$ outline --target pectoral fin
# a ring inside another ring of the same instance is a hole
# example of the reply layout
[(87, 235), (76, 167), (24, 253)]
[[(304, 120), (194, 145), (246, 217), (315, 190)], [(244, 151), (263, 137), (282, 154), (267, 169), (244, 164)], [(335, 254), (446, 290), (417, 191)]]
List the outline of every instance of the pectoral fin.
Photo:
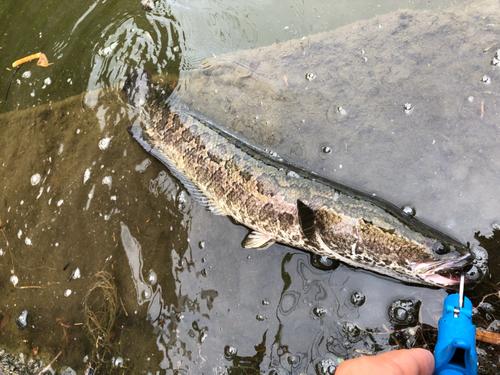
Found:
[(306, 238), (307, 238), (311, 241), (316, 241), (315, 213), (313, 210), (301, 201), (297, 199), (297, 204), (299, 221), (302, 231)]
[(245, 238), (242, 243), (243, 248), (253, 248), (257, 249), (262, 250), (266, 249), (274, 243), (274, 241), (269, 235), (261, 233), (256, 231), (251, 231)]

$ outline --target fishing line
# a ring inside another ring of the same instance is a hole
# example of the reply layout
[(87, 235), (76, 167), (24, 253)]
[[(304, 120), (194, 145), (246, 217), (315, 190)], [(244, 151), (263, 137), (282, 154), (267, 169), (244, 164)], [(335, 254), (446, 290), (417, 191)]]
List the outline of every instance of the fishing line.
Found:
[(10, 80), (7, 90), (5, 99), (4, 104), (7, 100), (9, 91), (13, 80), (15, 75), (20, 68), (20, 65), (19, 65), (14, 72)]

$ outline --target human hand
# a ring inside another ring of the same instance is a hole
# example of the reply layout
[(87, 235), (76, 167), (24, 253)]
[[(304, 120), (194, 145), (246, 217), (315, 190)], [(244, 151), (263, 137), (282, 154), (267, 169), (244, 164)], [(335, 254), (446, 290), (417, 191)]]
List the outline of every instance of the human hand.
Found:
[(373, 356), (366, 356), (348, 360), (341, 363), (335, 371), (335, 375), (362, 375), (366, 374), (375, 375), (432, 375), (434, 371), (435, 361), (431, 352), (424, 349), (410, 349), (406, 350), (396, 350)]

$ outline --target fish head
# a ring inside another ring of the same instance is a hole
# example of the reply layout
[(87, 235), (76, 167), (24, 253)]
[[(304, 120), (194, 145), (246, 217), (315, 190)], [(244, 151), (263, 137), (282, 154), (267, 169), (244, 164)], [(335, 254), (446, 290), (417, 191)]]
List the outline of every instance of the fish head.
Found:
[(366, 245), (364, 249), (372, 258), (376, 259), (377, 254), (381, 254), (379, 261), (386, 267), (380, 272), (404, 281), (450, 289), (459, 289), (461, 274), (465, 273), (465, 281), (469, 284), (481, 280), (487, 273), (487, 258), (484, 254), (477, 256), (480, 252), (479, 248), (475, 247), (471, 249), (469, 245), (465, 245), (443, 233), (411, 217), (394, 217), (368, 222), (360, 220), (357, 229)]
[(299, 201), (302, 231), (310, 241), (317, 242), (322, 254), (345, 262), (350, 265), (366, 269), (407, 282), (451, 289), (459, 288), (461, 274), (465, 273), (467, 283), (477, 282), (488, 273), (486, 252), (478, 247), (471, 248), (411, 217), (389, 213), (385, 210), (379, 210), (376, 217), (362, 218), (336, 214), (326, 206), (314, 211)]
[(476, 246), (471, 249), (469, 245), (465, 245), (443, 233), (422, 223), (415, 219), (398, 222), (391, 220), (390, 225), (385, 221), (367, 222), (361, 220), (358, 225), (359, 237), (366, 245), (362, 248), (369, 258), (376, 259), (376, 266), (384, 266), (380, 272), (407, 282), (435, 286), (450, 289), (458, 289), (460, 282), (461, 273), (465, 273), (465, 281), (469, 284), (480, 280), (488, 273), (487, 264), (487, 255)]
[(488, 268), (487, 264), (488, 256), (485, 250), (477, 246), (469, 247), (453, 241), (448, 241), (441, 239), (439, 240), (425, 242), (425, 251), (433, 256), (432, 260), (420, 261), (416, 260), (411, 263), (411, 270), (417, 278), (418, 277), (426, 283), (437, 286), (452, 289), (458, 289), (460, 282), (460, 276), (464, 272), (466, 285), (477, 282), (488, 275)]

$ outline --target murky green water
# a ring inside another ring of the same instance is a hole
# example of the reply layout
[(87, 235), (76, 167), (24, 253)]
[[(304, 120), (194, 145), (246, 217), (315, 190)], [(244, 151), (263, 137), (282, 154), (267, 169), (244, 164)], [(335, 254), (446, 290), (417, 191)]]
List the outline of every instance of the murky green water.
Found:
[[(499, 34), (498, 5), (486, 2), (442, 15), (439, 9), (454, 6), (456, 2), (357, 2), (257, 2), (251, 5), (238, 1), (157, 2), (153, 10), (144, 11), (140, 2), (89, 1), (76, 4), (53, 2), (22, 4), (10, 0), (0, 3), (1, 47), (0, 63), (7, 68), (17, 59), (41, 50), (53, 64), (45, 69), (29, 62), (16, 73), (7, 102), (0, 104), (0, 192), (0, 219), (4, 229), (0, 239), (0, 348), (33, 355), (47, 364), (62, 350), (54, 369), (69, 366), (83, 374), (97, 348), (107, 364), (123, 358), (122, 373), (328, 373), (340, 359), (402, 347), (431, 345), (446, 291), (413, 286), (341, 265), (333, 271), (318, 268), (307, 253), (276, 244), (265, 252), (240, 248), (247, 229), (201, 209), (174, 177), (132, 140), (124, 128), (137, 121), (135, 111), (126, 105), (117, 87), (134, 68), (146, 68), (164, 82), (176, 82), (182, 68), (186, 101), (258, 145), (269, 148), (307, 168), (391, 200), (398, 205), (413, 204), (422, 219), (465, 242), (480, 243), (490, 252), (491, 283), (499, 282), (498, 253), (499, 237), (492, 225), (500, 222), (497, 191), (499, 171), (498, 84), (500, 72), (491, 64)], [(108, 351), (86, 334), (83, 303), (97, 272), (104, 269), (113, 276), (121, 304)], [(408, 311), (408, 320), (399, 321), (393, 317), (399, 301), (409, 301), (418, 308)], [(487, 328), (497, 314), (482, 307), (475, 323)], [(481, 360), (498, 358), (498, 348), (482, 346)], [(14, 320), (27, 309), (28, 327), (20, 331)], [(0, 70), (0, 81), (6, 90), (13, 71)], [(481, 297), (495, 289), (486, 284), (469, 295)], [(196, 71), (205, 58), (210, 58), (212, 70)], [(400, 8), (406, 8), (411, 16), (385, 15)], [(226, 61), (224, 75), (217, 70), (219, 59)], [(425, 27), (449, 19), (448, 27)], [(244, 67), (235, 80), (231, 66)], [(405, 103), (412, 102), (413, 113), (404, 114)], [(78, 267), (82, 277), (67, 281)], [(339, 29), (329, 37), (312, 35)], [(275, 92), (282, 100), (260, 95)], [(338, 107), (346, 108), (347, 117), (341, 117)], [(484, 75), (491, 77), (491, 84), (481, 82)], [(252, 76), (240, 83), (250, 67)], [(260, 49), (280, 41), (289, 43)], [(498, 305), (498, 297), (485, 300)], [(309, 59), (299, 60), (297, 50)]]
[[(16, 107), (23, 108), (51, 101), (55, 102), (87, 90), (113, 85), (123, 80), (125, 74), (139, 66), (146, 68), (153, 73), (177, 73), (179, 69), (196, 68), (204, 58), (241, 49), (254, 48), (331, 30), (359, 19), (365, 19), (401, 8), (418, 9), (438, 9), (457, 3), (457, 1), (410, 1), (402, 5), (397, 2), (385, 1), (374, 4), (368, 1), (360, 1), (353, 5), (349, 1), (336, 4), (326, 1), (293, 1), (285, 3), (257, 1), (253, 5), (243, 1), (156, 1), (153, 11), (145, 12), (139, 1), (120, 1), (119, 5), (111, 1), (80, 1), (70, 6), (63, 2), (26, 2), (21, 5), (14, 1), (3, 1), (0, 7), (0, 18), (3, 26), (0, 42), (1, 51), (0, 62), (3, 67), (9, 67), (16, 59), (41, 51), (55, 64), (48, 69), (35, 69), (32, 64), (19, 73), (29, 70), (33, 75), (28, 79), (22, 79), (18, 74), (19, 84), (14, 84), (9, 104), (0, 109), (3, 113)], [(2, 82), (9, 82), (12, 73), (2, 69), (0, 75)], [(45, 78), (51, 78), (51, 84), (43, 88)]]

